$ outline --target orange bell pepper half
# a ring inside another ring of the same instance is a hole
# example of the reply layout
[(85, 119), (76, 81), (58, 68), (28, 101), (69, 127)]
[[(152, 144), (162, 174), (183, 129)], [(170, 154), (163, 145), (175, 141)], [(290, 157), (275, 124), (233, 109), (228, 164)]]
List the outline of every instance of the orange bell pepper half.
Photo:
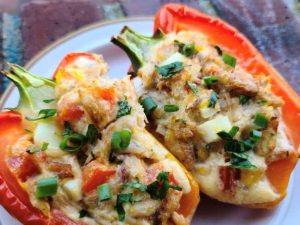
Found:
[(31, 205), (28, 195), (22, 188), (18, 183), (17, 174), (13, 174), (10, 169), (6, 161), (7, 157), (7, 152), (8, 148), (12, 145), (21, 137), (25, 134), (22, 124), (22, 119), (20, 114), (10, 111), (6, 112), (1, 112), (0, 115), (0, 193), (1, 197), (0, 200), (0, 204), (4, 206), (9, 212), (25, 225), (44, 225), (48, 224), (48, 218), (45, 216), (38, 210)]
[(211, 44), (217, 45), (226, 50), (230, 54), (236, 57), (238, 64), (250, 73), (256, 75), (271, 76), (272, 91), (277, 95), (282, 97), (285, 102), (282, 113), (284, 123), (286, 126), (286, 130), (289, 137), (295, 148), (299, 151), (300, 139), (300, 98), (279, 73), (270, 65), (266, 61), (260, 53), (246, 37), (233, 27), (220, 19), (209, 16), (189, 7), (178, 4), (167, 4), (158, 11), (155, 18), (154, 30), (161, 29), (164, 33), (177, 32), (184, 30), (188, 30), (199, 31), (207, 36)]
[[(300, 138), (300, 98), (284, 79), (263, 57), (247, 38), (236, 29), (222, 20), (204, 14), (191, 8), (178, 4), (171, 4), (164, 5), (157, 13), (155, 19), (154, 30), (161, 29), (164, 33), (177, 32), (187, 30), (199, 31), (207, 36), (210, 43), (219, 46), (230, 54), (236, 57), (239, 65), (251, 74), (270, 77), (273, 93), (281, 97), (285, 102), (282, 111), (283, 120), (287, 134), (295, 149), (299, 152)], [(276, 161), (268, 165), (267, 174), (268, 178), (278, 193), (285, 196), (290, 176), (298, 160), (298, 154), (290, 154), (288, 158)]]

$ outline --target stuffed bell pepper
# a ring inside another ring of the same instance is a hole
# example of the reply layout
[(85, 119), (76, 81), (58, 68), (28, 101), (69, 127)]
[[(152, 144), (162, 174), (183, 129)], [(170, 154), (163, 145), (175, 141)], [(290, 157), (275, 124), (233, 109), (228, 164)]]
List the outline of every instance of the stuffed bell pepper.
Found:
[(66, 56), (58, 67), (52, 80), (41, 78), (34, 75), (17, 65), (9, 65), (10, 70), (2, 72), (14, 82), (20, 93), (19, 105), (14, 109), (0, 113), (0, 203), (14, 216), (25, 225), (65, 225), (128, 224), (132, 225), (169, 224), (183, 225), (189, 224), (199, 201), (197, 184), (183, 167), (153, 136), (144, 129), (144, 112), (138, 101), (133, 85), (129, 77), (122, 80), (113, 80), (105, 77), (108, 68), (102, 57), (94, 54), (74, 53)]
[(155, 34), (151, 38), (136, 33), (126, 26), (117, 37), (112, 38), (112, 42), (122, 48), (128, 55), (132, 63), (131, 75), (138, 76), (144, 85), (139, 93), (139, 99), (148, 117), (148, 130), (156, 136), (185, 166), (191, 172), (205, 194), (220, 201), (255, 208), (272, 208), (284, 198), (290, 176), (298, 159), (298, 154), (300, 127), (300, 99), (286, 82), (263, 58), (247, 39), (236, 30), (221, 20), (210, 17), (190, 8), (176, 4), (167, 4), (157, 14), (155, 20)]

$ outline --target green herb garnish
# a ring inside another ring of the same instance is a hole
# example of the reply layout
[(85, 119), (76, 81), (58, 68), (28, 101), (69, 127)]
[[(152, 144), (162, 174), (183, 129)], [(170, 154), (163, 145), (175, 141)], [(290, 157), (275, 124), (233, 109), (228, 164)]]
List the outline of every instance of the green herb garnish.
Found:
[(157, 108), (157, 104), (156, 104), (151, 96), (146, 96), (142, 98), (141, 98), (140, 102), (144, 109), (144, 111), (147, 116), (150, 115), (151, 112)]
[(178, 186), (176, 186), (170, 185), (169, 177), (169, 173), (164, 171), (161, 171), (156, 178), (156, 180), (147, 186), (147, 191), (153, 199), (159, 199), (161, 200), (165, 198), (169, 189), (170, 188), (178, 190), (180, 190), (181, 192), (182, 188)]
[(43, 102), (46, 103), (50, 103), (56, 100), (54, 99), (44, 99)]
[(129, 146), (131, 138), (132, 132), (128, 130), (123, 130), (119, 131), (113, 132), (111, 140), (111, 147), (113, 151), (119, 151), (125, 149)]
[(82, 218), (88, 215), (88, 212), (85, 210), (83, 209), (79, 211), (79, 218)]
[(206, 86), (208, 87), (212, 87), (210, 86), (214, 85), (218, 83), (218, 78), (215, 76), (207, 76), (203, 78)]
[(174, 42), (179, 48), (179, 52), (185, 56), (190, 58), (194, 56), (196, 52), (195, 44), (194, 43), (186, 44), (183, 43), (176, 40)]
[(175, 112), (179, 110), (179, 107), (176, 105), (164, 105), (164, 111), (167, 112)]
[(117, 118), (119, 118), (126, 115), (129, 115), (131, 112), (132, 107), (129, 104), (127, 100), (127, 99), (126, 95), (123, 100), (118, 102), (119, 109), (118, 110), (117, 114)]
[(45, 143), (43, 143), (41, 148), (34, 145), (29, 146), (26, 151), (27, 153), (32, 154), (38, 152), (47, 150), (49, 143), (43, 142)]
[(245, 105), (250, 99), (250, 97), (249, 96), (241, 95), (239, 97), (239, 102), (241, 105)]
[(97, 139), (99, 134), (98, 135), (98, 131), (97, 129), (93, 124), (89, 124), (88, 129), (86, 135), (86, 137), (89, 143), (93, 144), (95, 143)]
[(155, 69), (156, 67), (158, 73), (162, 76), (163, 79), (169, 79), (177, 73), (181, 71), (183, 68), (183, 63), (178, 61), (179, 62), (175, 62), (162, 66), (155, 66)]
[(198, 92), (196, 84), (191, 81), (187, 81), (187, 84), (192, 91), (195, 95), (196, 96), (198, 97), (199, 96), (199, 92)]
[(269, 120), (263, 115), (259, 113), (258, 112), (255, 116), (253, 123), (258, 126), (263, 128), (267, 128)]
[(57, 112), (57, 110), (55, 109), (43, 109), (39, 111), (38, 116), (37, 118), (32, 118), (26, 117), (25, 116), (26, 120), (32, 121), (35, 121), (48, 118), (54, 116)]
[(35, 194), (37, 198), (41, 198), (50, 197), (56, 194), (58, 186), (58, 177), (54, 176), (56, 177), (43, 178), (38, 180), (37, 183), (37, 187), (36, 194)]
[(85, 146), (87, 142), (87, 138), (83, 135), (78, 133), (74, 133), (63, 136), (63, 140), (60, 143), (59, 147), (64, 151), (69, 152), (71, 153), (76, 152), (80, 150)]
[(133, 188), (139, 190), (143, 192), (146, 192), (147, 190), (147, 185), (137, 182), (130, 182), (123, 184), (123, 187), (127, 188), (125, 187)]
[(128, 202), (132, 203), (133, 201), (132, 196), (134, 195), (131, 193), (121, 193), (117, 195), (117, 199), (115, 208), (116, 208), (118, 215), (119, 221), (123, 222), (125, 219), (125, 211), (123, 207), (124, 202), (125, 203), (130, 203)]
[(234, 68), (235, 68), (236, 64), (236, 58), (226, 53), (223, 53), (222, 58), (224, 63)]
[(251, 164), (251, 163), (248, 159), (249, 156), (244, 152), (247, 150), (252, 150), (255, 144), (255, 141), (251, 140), (251, 138), (243, 141), (241, 141), (234, 139), (234, 137), (240, 129), (234, 125), (228, 133), (224, 131), (217, 133), (219, 137), (223, 140), (224, 144), (224, 149), (229, 155), (230, 153), (230, 167), (240, 169), (255, 169), (256, 167), (255, 165)]
[(111, 199), (112, 196), (111, 193), (110, 185), (107, 183), (103, 183), (105, 184), (100, 185), (97, 190), (98, 192), (98, 198), (100, 202), (106, 201), (110, 199)]
[(211, 94), (208, 107), (213, 108), (215, 108), (215, 106), (219, 97), (219, 96), (214, 90)]

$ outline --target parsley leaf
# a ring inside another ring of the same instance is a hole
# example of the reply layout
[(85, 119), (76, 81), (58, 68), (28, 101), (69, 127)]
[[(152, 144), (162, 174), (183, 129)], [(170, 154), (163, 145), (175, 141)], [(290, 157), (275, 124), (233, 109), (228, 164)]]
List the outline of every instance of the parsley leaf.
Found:
[(162, 66), (155, 66), (155, 69), (156, 67), (158, 73), (162, 76), (163, 79), (169, 79), (177, 73), (181, 71), (183, 68), (183, 63), (178, 61), (179, 62), (175, 62)]
[(165, 198), (169, 189), (170, 188), (182, 191), (182, 188), (178, 186), (174, 186), (170, 185), (169, 174), (169, 172), (168, 172), (163, 171), (159, 173), (156, 179), (157, 180), (153, 182), (147, 186), (147, 191), (153, 199), (159, 199), (161, 200)]
[(126, 203), (133, 202), (133, 197), (132, 199), (133, 194), (131, 193), (121, 193), (117, 195), (117, 199), (115, 208), (116, 208), (118, 215), (119, 221), (123, 222), (125, 219), (125, 211), (123, 207), (123, 204)]
[(50, 103), (56, 100), (54, 99), (44, 99), (43, 102), (46, 103)]
[(38, 116), (37, 118), (32, 118), (26, 117), (25, 116), (26, 120), (32, 121), (35, 121), (48, 118), (54, 116), (57, 112), (57, 110), (55, 109), (43, 109), (39, 111)]
[(181, 42), (180, 42), (177, 40), (174, 41), (174, 42), (179, 48), (179, 52), (185, 56), (190, 58), (194, 56), (196, 52), (195, 44), (193, 43), (185, 44)]
[(99, 134), (98, 135), (98, 131), (97, 129), (93, 124), (89, 124), (88, 129), (86, 135), (86, 137), (89, 143), (93, 144), (95, 143), (97, 139)]
[(248, 159), (249, 156), (245, 153), (245, 150), (252, 150), (255, 144), (258, 139), (259, 133), (256, 132), (256, 130), (250, 132), (250, 138), (243, 141), (240, 141), (233, 138), (237, 133), (239, 129), (238, 127), (234, 126), (228, 133), (224, 131), (217, 133), (219, 137), (221, 137), (224, 142), (224, 151), (230, 154), (230, 167), (238, 169), (256, 169), (256, 166), (252, 164), (251, 163)]
[(132, 107), (129, 105), (127, 100), (126, 95), (123, 100), (118, 102), (119, 109), (118, 110), (117, 114), (117, 118), (119, 118), (126, 115), (130, 114), (131, 112)]

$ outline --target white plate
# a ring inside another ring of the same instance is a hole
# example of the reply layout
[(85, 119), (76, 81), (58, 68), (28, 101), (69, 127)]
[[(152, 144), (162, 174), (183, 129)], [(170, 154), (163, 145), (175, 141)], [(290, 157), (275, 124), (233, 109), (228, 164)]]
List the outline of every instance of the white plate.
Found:
[[(128, 59), (122, 50), (110, 43), (110, 36), (117, 35), (124, 25), (131, 27), (139, 33), (151, 35), (153, 27), (153, 20), (150, 18), (133, 18), (104, 23), (98, 23), (84, 28), (61, 39), (50, 46), (34, 58), (27, 66), (30, 71), (38, 75), (50, 78), (58, 64), (65, 54), (72, 52), (94, 52), (102, 54), (110, 67), (109, 76), (119, 78), (126, 76), (126, 72), (130, 64)], [(197, 211), (193, 221), (193, 225), (293, 225), (300, 224), (300, 213), (299, 209), (300, 199), (300, 179), (293, 179), (300, 176), (300, 166), (298, 165), (291, 180), (288, 190), (288, 194), (285, 200), (276, 208), (272, 210), (248, 209), (220, 203), (202, 196), (202, 201)], [(16, 88), (10, 88), (4, 95), (0, 105), (6, 107), (11, 107), (16, 105), (19, 97)], [(0, 208), (0, 220), (3, 225), (18, 225), (21, 224), (14, 219), (2, 208)]]

